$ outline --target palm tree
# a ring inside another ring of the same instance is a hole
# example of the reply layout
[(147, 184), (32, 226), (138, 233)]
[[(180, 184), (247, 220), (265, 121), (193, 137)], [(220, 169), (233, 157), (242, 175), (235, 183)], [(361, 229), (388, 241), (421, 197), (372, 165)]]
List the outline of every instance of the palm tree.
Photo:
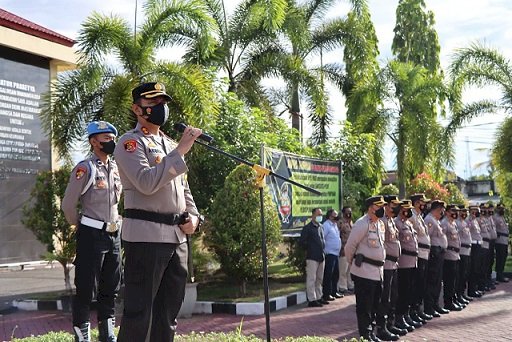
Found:
[[(363, 113), (358, 118), (357, 125), (372, 127), (377, 136), (387, 135), (393, 142), (396, 153), (397, 170), (399, 183), (399, 191), (401, 196), (405, 195), (406, 182), (421, 172), (428, 171), (437, 178), (441, 178), (445, 166), (453, 160), (453, 156), (450, 142), (443, 140), (444, 129), (437, 120), (437, 114), (431, 108), (437, 104), (431, 100), (443, 98), (448, 94), (441, 76), (431, 76), (426, 68), (410, 63), (391, 61), (379, 74), (375, 81), (370, 80), (357, 84), (352, 94), (352, 102), (357, 110), (357, 104), (363, 104), (368, 97), (382, 100), (376, 113)], [(444, 113), (443, 107), (437, 103), (443, 117)]]
[(243, 0), (235, 9), (231, 16), (227, 15), (224, 0), (204, 0), (208, 12), (214, 22), (213, 34), (216, 41), (213, 53), (209, 54), (201, 54), (198, 46), (188, 52), (185, 57), (187, 61), (200, 64), (206, 67), (210, 67), (227, 77), (227, 91), (236, 93), (239, 98), (244, 100), (248, 105), (258, 107), (264, 110), (268, 113), (272, 113), (272, 107), (267, 94), (260, 82), (264, 77), (274, 75), (274, 70), (269, 67), (273, 46), (272, 42), (275, 37), (275, 33), (283, 23), (287, 7), (287, 0)]
[[(159, 48), (180, 45), (197, 52), (199, 56), (207, 56), (213, 48), (210, 33), (214, 24), (209, 16), (203, 2), (199, 0), (178, 1), (174, 0), (148, 0), (144, 7), (145, 21), (136, 32), (125, 20), (115, 15), (107, 16), (96, 13), (91, 14), (83, 24), (78, 39), (78, 52), (80, 57), (78, 69), (59, 75), (51, 93), (46, 94), (41, 114), (44, 129), (48, 132), (61, 157), (68, 158), (74, 142), (83, 138), (84, 125), (89, 121), (102, 119), (110, 121), (122, 132), (132, 128), (135, 120), (130, 112), (131, 100), (131, 89), (142, 81), (158, 80), (168, 85), (167, 91), (174, 100), (170, 103), (171, 121), (184, 119), (193, 124), (207, 124), (209, 115), (215, 114), (216, 110), (211, 78), (206, 75), (198, 65), (157, 60), (154, 55)], [(110, 66), (107, 62), (110, 56), (115, 56), (115, 63)]]
[[(473, 43), (469, 47), (460, 49), (455, 53), (449, 68), (451, 83), (451, 88), (453, 91), (451, 102), (453, 115), (447, 129), (447, 134), (452, 134), (465, 123), (476, 117), (488, 113), (493, 113), (500, 109), (510, 113), (512, 106), (512, 63), (503, 56), (500, 52), (481, 43)], [(468, 103), (462, 103), (462, 94), (465, 89), (471, 85), (481, 87), (489, 85), (496, 86), (500, 89), (501, 96), (500, 100), (486, 99)]]

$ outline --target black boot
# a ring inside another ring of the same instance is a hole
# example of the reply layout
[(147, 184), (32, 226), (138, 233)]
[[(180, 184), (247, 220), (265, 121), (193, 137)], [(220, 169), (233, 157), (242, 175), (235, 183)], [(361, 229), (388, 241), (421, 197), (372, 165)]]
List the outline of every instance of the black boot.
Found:
[(452, 301), (445, 301), (444, 308), (449, 310), (452, 311), (460, 311), (463, 309)]
[(428, 314), (424, 312), (420, 312), (422, 313), (419, 313), (419, 318), (420, 316), (423, 320), (428, 321), (433, 319), (433, 316)]
[(399, 336), (392, 333), (388, 330), (385, 324), (381, 325), (383, 326), (377, 326), (377, 330), (376, 337), (384, 341), (397, 341), (399, 338)]
[(422, 326), (423, 324), (420, 322), (413, 320), (409, 314), (405, 314), (407, 315), (404, 315), (404, 318), (407, 323), (408, 324), (412, 326), (417, 329), (418, 328)]
[(74, 335), (75, 339), (75, 342), (90, 342), (90, 322), (86, 322), (77, 326), (73, 326)]
[(103, 320), (98, 322), (98, 331), (99, 335), (98, 338), (99, 342), (117, 342), (117, 339), (114, 333), (115, 322), (115, 318), (108, 318), (110, 319)]
[(408, 324), (405, 319), (403, 315), (397, 315), (396, 319), (395, 326), (400, 329), (404, 329), (408, 331), (409, 332), (411, 332), (415, 330), (415, 327)]
[(388, 331), (392, 333), (393, 334), (400, 336), (404, 336), (409, 332), (405, 329), (401, 329), (393, 325), (388, 325), (387, 327)]

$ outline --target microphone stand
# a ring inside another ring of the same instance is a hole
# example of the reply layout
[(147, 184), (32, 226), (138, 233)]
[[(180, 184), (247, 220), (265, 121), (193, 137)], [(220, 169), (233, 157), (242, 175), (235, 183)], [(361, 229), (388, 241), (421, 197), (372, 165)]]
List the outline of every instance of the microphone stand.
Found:
[(256, 183), (259, 188), (260, 202), (260, 212), (262, 232), (261, 235), (263, 269), (264, 303), (264, 309), (266, 325), (266, 336), (267, 342), (271, 342), (270, 331), (270, 313), (269, 296), (268, 273), (268, 266), (266, 240), (266, 232), (264, 212), (264, 196), (263, 189), (265, 185), (265, 176), (273, 176), (282, 180), (284, 180), (292, 184), (317, 195), (321, 195), (321, 192), (312, 188), (299, 183), (281, 175), (277, 174), (270, 170), (262, 166), (248, 161), (229, 153), (198, 140), (194, 142), (210, 150), (249, 166), (256, 171)]

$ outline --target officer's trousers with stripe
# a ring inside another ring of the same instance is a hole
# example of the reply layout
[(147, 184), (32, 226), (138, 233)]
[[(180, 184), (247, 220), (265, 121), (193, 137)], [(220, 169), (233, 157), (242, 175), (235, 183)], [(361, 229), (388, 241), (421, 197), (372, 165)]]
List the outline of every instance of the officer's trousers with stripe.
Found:
[(88, 322), (90, 318), (90, 308), (91, 302), (95, 297), (97, 301), (97, 317), (99, 321), (114, 317), (115, 299), (119, 290), (121, 277), (120, 246), (120, 238), (118, 232), (114, 233), (108, 233), (105, 231), (79, 224), (76, 237), (77, 242), (76, 253), (76, 257), (74, 262), (75, 268), (75, 278), (76, 294), (73, 299), (73, 325), (78, 326), (83, 323)]

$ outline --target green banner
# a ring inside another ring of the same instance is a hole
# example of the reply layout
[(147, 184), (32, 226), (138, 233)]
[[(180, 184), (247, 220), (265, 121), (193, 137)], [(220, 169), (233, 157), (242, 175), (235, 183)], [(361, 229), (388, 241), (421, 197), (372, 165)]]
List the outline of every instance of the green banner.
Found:
[(299, 183), (320, 191), (322, 195), (316, 195), (286, 181), (273, 177), (267, 177), (267, 183), (274, 201), (276, 205), (281, 222), (284, 235), (297, 235), (310, 217), (313, 208), (321, 208), (325, 213), (328, 209), (333, 208), (339, 211), (340, 207), (342, 176), (341, 161), (322, 160), (306, 157), (264, 147), (262, 154), (264, 158), (264, 166), (281, 175)]

